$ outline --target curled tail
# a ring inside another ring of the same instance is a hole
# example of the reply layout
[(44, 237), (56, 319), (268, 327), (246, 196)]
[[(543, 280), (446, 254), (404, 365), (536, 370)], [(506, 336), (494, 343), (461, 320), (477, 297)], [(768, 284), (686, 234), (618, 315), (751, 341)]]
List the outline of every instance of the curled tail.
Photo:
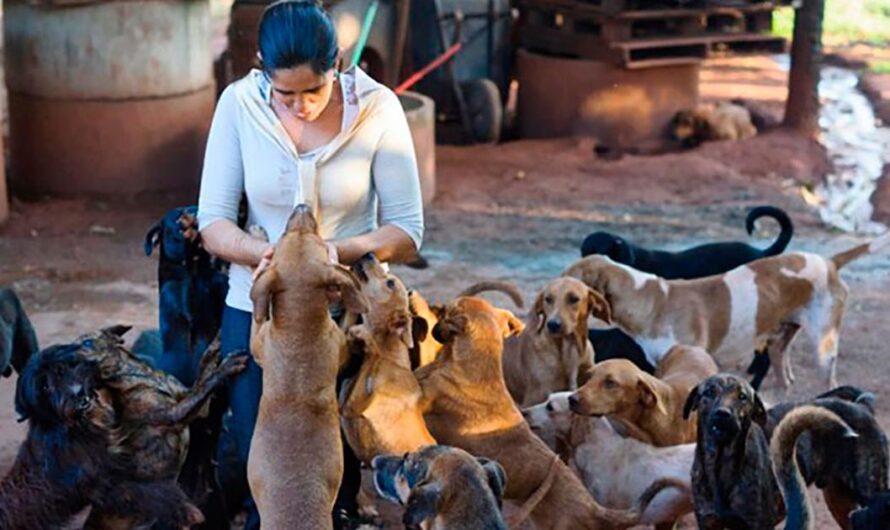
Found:
[(483, 281), (472, 285), (459, 293), (457, 297), (466, 296), (472, 296), (482, 292), (491, 291), (496, 291), (501, 292), (509, 296), (516, 306), (520, 308), (524, 307), (524, 301), (521, 293), (517, 287), (511, 283), (498, 281)]
[(876, 252), (890, 243), (890, 232), (887, 232), (867, 243), (862, 244), (845, 251), (836, 254), (830, 258), (834, 265), (839, 269), (856, 259), (862, 256)]
[(746, 230), (749, 235), (753, 233), (755, 222), (762, 217), (771, 217), (778, 223), (781, 229), (779, 236), (772, 245), (762, 251), (764, 256), (775, 256), (781, 254), (785, 250), (793, 235), (793, 225), (789, 217), (782, 209), (772, 206), (759, 206), (750, 210), (747, 215), (745, 224)]
[(642, 517), (646, 509), (655, 497), (663, 490), (667, 488), (676, 488), (687, 493), (691, 496), (690, 488), (688, 484), (679, 479), (671, 477), (666, 477), (655, 480), (641, 495), (631, 508), (623, 510), (603, 507), (594, 500), (595, 514), (600, 518), (608, 522), (612, 527), (623, 528), (639, 525)]
[(785, 530), (812, 530), (814, 526), (806, 485), (797, 464), (796, 444), (800, 435), (807, 431), (812, 432), (814, 437), (838, 439), (839, 438), (854, 438), (858, 435), (836, 414), (822, 407), (805, 405), (795, 408), (785, 416), (776, 428), (772, 437), (770, 449), (774, 472), (783, 495), (787, 513), (786, 518)]

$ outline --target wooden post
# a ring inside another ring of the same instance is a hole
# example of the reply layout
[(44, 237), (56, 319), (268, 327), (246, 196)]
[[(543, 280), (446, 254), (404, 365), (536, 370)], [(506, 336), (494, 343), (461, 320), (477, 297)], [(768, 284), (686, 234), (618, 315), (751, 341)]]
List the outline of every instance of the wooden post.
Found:
[(3, 141), (2, 134), (0, 134), (0, 226), (8, 219), (9, 211), (9, 202), (5, 172), (5, 161)]
[(789, 76), (788, 93), (784, 121), (784, 125), (810, 137), (815, 137), (819, 131), (818, 119), (819, 109), (818, 85), (822, 60), (822, 26), (824, 14), (825, 0), (804, 0), (801, 6), (795, 10), (795, 17), (791, 56), (791, 67)]

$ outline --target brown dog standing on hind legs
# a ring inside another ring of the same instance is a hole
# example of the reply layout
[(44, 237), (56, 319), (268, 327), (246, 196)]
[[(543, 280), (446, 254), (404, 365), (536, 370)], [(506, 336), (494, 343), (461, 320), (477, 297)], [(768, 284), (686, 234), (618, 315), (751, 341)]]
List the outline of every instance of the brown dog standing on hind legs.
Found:
[(587, 381), (594, 362), (594, 350), (588, 339), (588, 318), (591, 314), (606, 322), (610, 322), (608, 303), (597, 293), (575, 278), (562, 277), (554, 280), (544, 287), (537, 296), (523, 331), (516, 337), (505, 339), (503, 359), (505, 380), (509, 391), (519, 406), (530, 406), (544, 401), (553, 392), (576, 389)]
[(360, 313), (367, 311), (367, 305), (357, 280), (348, 269), (329, 261), (327, 245), (318, 234), (318, 226), (307, 205), (297, 205), (287, 223), (286, 230), (277, 244), (271, 265), (258, 276), (251, 291), (254, 321), (251, 332), (251, 349), (257, 362), (263, 369), (263, 390), (248, 461), (248, 481), (265, 529), (295, 529), (318, 530), (333, 527), (331, 513), (343, 472), (339, 417), (335, 390), (337, 374), (346, 357), (346, 337), (330, 316), (327, 292), (339, 290), (346, 309)]
[(422, 395), (420, 387), (411, 370), (408, 350), (414, 346), (413, 317), (409, 310), (407, 289), (399, 279), (385, 270), (373, 254), (368, 254), (353, 265), (353, 271), (361, 284), (362, 292), (369, 304), (363, 323), (350, 328), (348, 335), (351, 349), (361, 349), (365, 356), (358, 374), (349, 385), (344, 387), (341, 422), (347, 440), (361, 461), (368, 463), (379, 454), (402, 454), (415, 451), (426, 445), (435, 445), (436, 441), (426, 428), (419, 405)]
[(475, 455), (495, 460), (503, 466), (508, 480), (503, 497), (521, 505), (519, 513), (510, 520), (513, 528), (526, 518), (530, 518), (538, 529), (569, 530), (625, 527), (637, 524), (645, 507), (655, 494), (667, 485), (674, 485), (674, 480), (656, 481), (634, 508), (629, 510), (610, 510), (596, 503), (579, 480), (540, 439), (532, 433), (506, 389), (501, 362), (503, 338), (517, 333), (524, 325), (509, 311), (495, 308), (480, 298), (464, 296), (456, 299), (444, 308), (434, 332), (445, 346), (435, 361), (415, 372), (424, 394), (425, 421), (439, 443), (459, 447)]
[(771, 363), (785, 388), (793, 382), (789, 357), (784, 354), (799, 330), (804, 329), (813, 344), (814, 357), (829, 387), (836, 388), (836, 365), (838, 353), (838, 338), (848, 291), (839, 274), (841, 268), (859, 257), (876, 252), (890, 243), (890, 232), (873, 240), (827, 258), (815, 254), (799, 252), (761, 259), (736, 268), (727, 273), (696, 280), (669, 281), (616, 263), (602, 256), (590, 256), (573, 264), (563, 275), (578, 278), (605, 297), (609, 303), (614, 323), (639, 343), (650, 362), (656, 365), (671, 345), (684, 344), (705, 348), (726, 369), (748, 359), (750, 352), (766, 340)]

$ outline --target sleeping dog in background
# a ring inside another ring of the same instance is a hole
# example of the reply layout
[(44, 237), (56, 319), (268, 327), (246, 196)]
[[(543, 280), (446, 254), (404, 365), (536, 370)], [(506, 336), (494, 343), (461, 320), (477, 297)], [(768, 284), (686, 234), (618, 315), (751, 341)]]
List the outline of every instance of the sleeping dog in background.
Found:
[[(724, 273), (736, 267), (764, 257), (774, 256), (783, 253), (793, 236), (793, 225), (787, 214), (781, 209), (771, 206), (759, 206), (750, 210), (746, 218), (745, 226), (749, 235), (753, 233), (756, 221), (762, 217), (770, 217), (776, 220), (782, 230), (773, 244), (762, 250), (742, 242), (723, 242), (706, 244), (678, 252), (643, 249), (618, 236), (605, 232), (595, 232), (587, 236), (581, 246), (582, 257), (594, 254), (604, 255), (619, 263), (668, 279), (694, 279)], [(593, 328), (590, 332), (590, 339), (596, 353), (596, 361), (618, 358), (627, 358), (643, 370), (652, 373), (654, 369), (633, 339), (617, 329), (602, 330)], [(767, 355), (756, 355), (747, 372), (755, 376), (751, 383), (755, 390), (759, 387), (769, 368), (769, 360)]]
[(692, 109), (682, 110), (677, 113), (672, 120), (670, 127), (671, 137), (685, 148), (691, 148), (699, 146), (702, 142), (725, 140), (740, 140), (750, 138), (756, 135), (758, 131), (753, 122), (751, 112), (746, 107), (734, 102), (718, 102), (701, 104)]
[(9, 376), (14, 368), (17, 373), (20, 373), (32, 355), (36, 354), (39, 349), (36, 334), (17, 296), (13, 290), (6, 288), (0, 288), (0, 375)]

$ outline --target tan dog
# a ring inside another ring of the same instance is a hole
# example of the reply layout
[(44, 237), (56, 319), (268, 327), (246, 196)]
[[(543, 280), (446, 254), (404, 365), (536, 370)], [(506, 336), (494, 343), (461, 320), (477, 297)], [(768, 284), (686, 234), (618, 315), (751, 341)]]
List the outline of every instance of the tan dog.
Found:
[(562, 453), (570, 468), (577, 472), (588, 490), (598, 502), (614, 507), (630, 507), (656, 479), (670, 477), (685, 484), (686, 488), (669, 488), (658, 493), (643, 513), (640, 523), (658, 528), (673, 528), (673, 523), (693, 510), (690, 473), (694, 457), (695, 444), (684, 444), (670, 447), (658, 448), (630, 437), (621, 436), (607, 419), (579, 416), (570, 411), (568, 399), (572, 392), (559, 392), (550, 395), (546, 402), (523, 410), (523, 414), (533, 432), (552, 448)]
[(422, 395), (420, 387), (411, 370), (408, 350), (415, 345), (412, 334), (412, 316), (408, 307), (408, 292), (400, 279), (385, 271), (375, 256), (369, 254), (354, 265), (353, 269), (362, 286), (362, 292), (369, 302), (369, 310), (363, 315), (364, 323), (350, 328), (348, 335), (349, 341), (364, 352), (364, 360), (359, 372), (347, 388), (341, 411), (341, 422), (347, 441), (361, 460), (368, 464), (376, 456), (383, 454), (402, 454), (416, 451), (422, 447), (437, 443), (427, 429), (418, 405)]
[(848, 291), (838, 274), (841, 268), (858, 257), (875, 252), (890, 242), (890, 233), (829, 258), (809, 253), (791, 253), (755, 261), (724, 274), (696, 280), (668, 281), (621, 265), (601, 256), (589, 256), (572, 265), (563, 275), (579, 278), (609, 301), (613, 322), (638, 342), (651, 363), (656, 366), (671, 345), (684, 344), (702, 347), (712, 354), (721, 366), (734, 367), (749, 358), (751, 352), (765, 340), (769, 340), (768, 351), (773, 367), (782, 367), (780, 377), (785, 388), (793, 382), (793, 375), (784, 354), (797, 332), (803, 327), (814, 346), (814, 356), (829, 387), (836, 387), (836, 364), (838, 352), (838, 336)]
[(587, 380), (594, 363), (594, 350), (588, 339), (588, 318), (591, 314), (605, 321), (610, 322), (608, 303), (597, 293), (575, 278), (562, 277), (552, 281), (539, 292), (523, 331), (519, 336), (506, 339), (504, 345), (504, 376), (509, 392), (520, 406), (529, 406), (546, 400), (548, 395), (556, 391), (575, 390)]
[(720, 102), (712, 104), (701, 104), (692, 110), (681, 111), (676, 114), (671, 125), (671, 132), (674, 138), (688, 147), (693, 147), (705, 141), (732, 140), (738, 140), (750, 138), (757, 134), (757, 128), (753, 125), (750, 111), (741, 105), (725, 102)]
[(251, 349), (257, 361), (263, 368), (263, 391), (248, 461), (248, 481), (265, 529), (298, 529), (314, 530), (332, 528), (331, 513), (343, 470), (339, 419), (335, 389), (337, 373), (346, 355), (346, 339), (330, 316), (326, 292), (339, 289), (346, 309), (365, 313), (367, 306), (357, 281), (347, 269), (329, 262), (327, 247), (317, 232), (317, 224), (307, 206), (300, 205), (295, 208), (277, 245), (271, 265), (257, 278), (251, 291), (254, 321), (252, 326)]
[[(636, 524), (642, 512), (641, 506), (623, 511), (606, 509), (593, 500), (578, 479), (540, 439), (531, 432), (507, 391), (502, 372), (503, 337), (516, 334), (523, 325), (510, 311), (494, 308), (487, 301), (473, 297), (460, 297), (445, 307), (434, 333), (445, 346), (434, 362), (415, 371), (424, 393), (425, 419), (430, 430), (440, 443), (459, 447), (473, 454), (498, 461), (506, 471), (507, 483), (504, 497), (521, 505), (518, 517), (511, 519), (512, 528), (528, 516), (539, 530), (594, 529)], [(644, 506), (664, 484), (658, 484), (639, 503)]]
[[(428, 302), (419, 292), (413, 290), (409, 292), (409, 305), (412, 315), (423, 319), (426, 323), (426, 327), (431, 331), (438, 321), (438, 318), (432, 310)], [(443, 345), (433, 337), (431, 332), (428, 332), (422, 339), (416, 338), (415, 348), (417, 351), (417, 366), (424, 366), (430, 363), (435, 359)]]
[(608, 416), (613, 417), (632, 427), (631, 435), (638, 431), (643, 434), (642, 440), (661, 447), (694, 442), (696, 438), (696, 421), (683, 420), (683, 408), (690, 391), (704, 379), (717, 373), (718, 369), (712, 357), (701, 348), (679, 345), (671, 348), (659, 364), (654, 377), (644, 372), (631, 362), (623, 359), (612, 359), (597, 364), (592, 370), (590, 380), (569, 399), (573, 412), (588, 416)]

